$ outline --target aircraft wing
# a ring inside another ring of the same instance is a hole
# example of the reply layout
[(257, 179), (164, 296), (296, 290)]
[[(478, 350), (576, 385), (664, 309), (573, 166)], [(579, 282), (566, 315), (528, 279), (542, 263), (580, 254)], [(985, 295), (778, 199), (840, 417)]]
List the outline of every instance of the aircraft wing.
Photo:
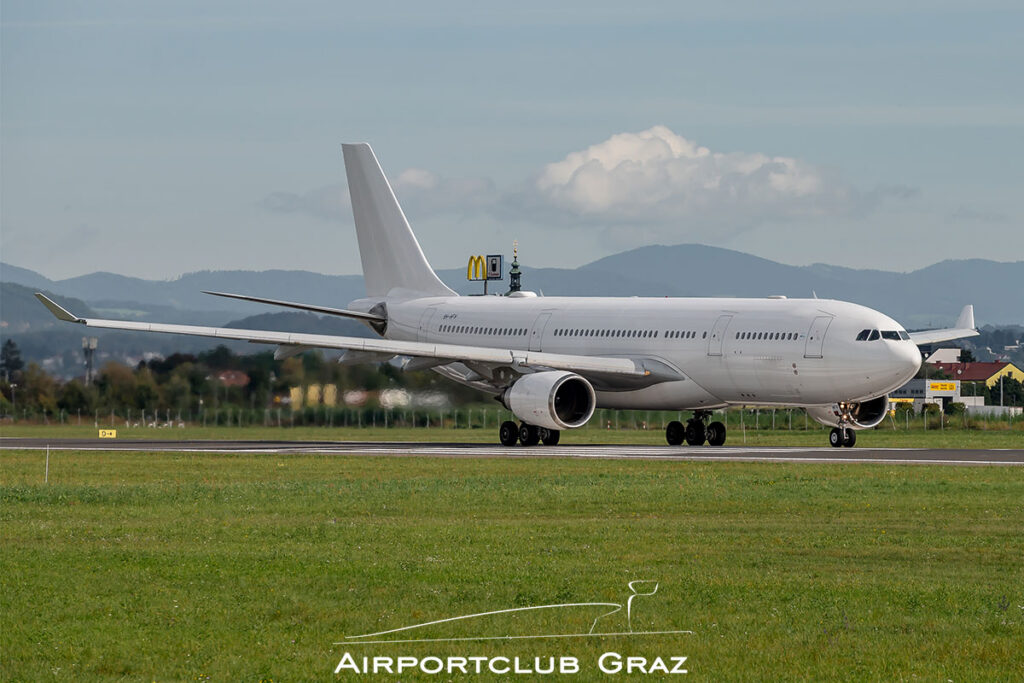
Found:
[[(644, 360), (536, 352), (532, 351), (473, 346), (374, 339), (326, 335), (209, 327), (201, 326), (81, 318), (74, 315), (41, 293), (35, 293), (36, 297), (60, 320), (100, 328), (190, 335), (279, 345), (283, 347), (326, 348), (369, 353), (368, 357), (393, 355), (439, 359), (451, 362), (466, 361), (517, 368), (546, 368), (576, 372), (584, 375), (591, 374), (638, 378), (651, 377), (652, 371), (644, 367)], [(661, 368), (653, 366), (657, 375)]]
[(979, 332), (975, 328), (973, 305), (966, 305), (962, 310), (953, 328), (930, 330), (909, 333), (910, 339), (919, 345), (931, 344), (974, 336), (978, 336)]

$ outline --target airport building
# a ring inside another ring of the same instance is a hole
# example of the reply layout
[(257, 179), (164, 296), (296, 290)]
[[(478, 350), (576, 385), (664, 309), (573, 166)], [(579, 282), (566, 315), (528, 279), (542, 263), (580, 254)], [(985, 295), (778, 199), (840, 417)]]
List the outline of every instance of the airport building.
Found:
[(890, 394), (890, 400), (892, 404), (907, 403), (912, 403), (916, 411), (919, 411), (922, 405), (928, 403), (933, 403), (939, 406), (944, 411), (949, 404), (959, 402), (967, 404), (969, 408), (976, 405), (984, 405), (984, 396), (975, 396), (962, 397), (961, 392), (961, 383), (956, 380), (942, 380), (914, 379)]
[(985, 404), (985, 389), (997, 386), (1001, 378), (1024, 380), (1024, 373), (1011, 362), (959, 362), (960, 349), (940, 349), (926, 360), (926, 365), (953, 379), (914, 379), (892, 393), (890, 397), (891, 404), (912, 403), (916, 412), (920, 410), (923, 404), (934, 403), (945, 411), (950, 403), (964, 403), (968, 413), (979, 415), (1021, 414), (1021, 408)]

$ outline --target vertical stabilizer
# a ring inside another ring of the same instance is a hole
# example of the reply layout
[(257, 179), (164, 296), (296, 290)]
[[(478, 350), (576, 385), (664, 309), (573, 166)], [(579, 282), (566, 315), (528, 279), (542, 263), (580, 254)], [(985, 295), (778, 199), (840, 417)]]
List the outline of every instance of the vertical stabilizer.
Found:
[(402, 294), (428, 296), (455, 296), (454, 292), (442, 283), (428, 263), (390, 186), (368, 143), (342, 144), (350, 196), (368, 297), (384, 296), (396, 288), (403, 290)]

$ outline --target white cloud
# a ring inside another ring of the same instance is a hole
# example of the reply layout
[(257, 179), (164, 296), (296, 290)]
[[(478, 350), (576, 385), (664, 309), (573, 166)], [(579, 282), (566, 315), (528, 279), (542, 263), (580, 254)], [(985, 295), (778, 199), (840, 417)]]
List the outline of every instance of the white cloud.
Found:
[(574, 220), (614, 226), (626, 223), (667, 224), (698, 218), (705, 228), (709, 222), (726, 231), (740, 231), (766, 219), (824, 216), (853, 210), (859, 197), (855, 189), (817, 167), (794, 158), (751, 153), (716, 153), (661, 126), (638, 133), (622, 133), (545, 166), (530, 185), (530, 205), (558, 212)]
[[(645, 241), (680, 241), (722, 242), (766, 223), (785, 225), (798, 221), (864, 216), (883, 202), (912, 199), (918, 190), (893, 184), (862, 191), (822, 167), (791, 157), (742, 152), (714, 152), (659, 125), (638, 133), (622, 133), (542, 167), (518, 192), (501, 192), (486, 178), (446, 178), (428, 169), (410, 168), (390, 177), (396, 194), (411, 221), (439, 216), (478, 217), (485, 214), (504, 223), (512, 221), (550, 228), (587, 228), (612, 247), (630, 246), (642, 235)], [(266, 197), (262, 206), (276, 212), (299, 212), (331, 220), (349, 220), (350, 206), (346, 186), (330, 185), (301, 194), (278, 192)]]

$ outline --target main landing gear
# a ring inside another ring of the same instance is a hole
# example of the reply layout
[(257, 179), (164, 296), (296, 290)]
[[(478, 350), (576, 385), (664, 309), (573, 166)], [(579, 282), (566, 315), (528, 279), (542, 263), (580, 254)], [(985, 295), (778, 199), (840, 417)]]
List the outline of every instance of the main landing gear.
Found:
[(548, 445), (557, 445), (560, 438), (560, 431), (539, 427), (525, 423), (519, 425), (511, 421), (504, 421), (499, 428), (499, 439), (501, 444), (508, 447), (515, 446), (518, 441), (524, 446), (535, 446), (539, 444)]
[(847, 428), (841, 428), (837, 427), (832, 429), (829, 436), (829, 442), (832, 447), (853, 447), (856, 441), (856, 434), (854, 430)]
[(724, 444), (726, 439), (726, 428), (724, 424), (718, 421), (707, 423), (711, 415), (710, 411), (695, 411), (694, 416), (687, 421), (685, 426), (679, 421), (671, 421), (666, 428), (666, 439), (669, 445), (680, 445), (685, 441), (688, 445), (695, 446), (703, 445), (706, 441), (710, 446), (720, 446)]

